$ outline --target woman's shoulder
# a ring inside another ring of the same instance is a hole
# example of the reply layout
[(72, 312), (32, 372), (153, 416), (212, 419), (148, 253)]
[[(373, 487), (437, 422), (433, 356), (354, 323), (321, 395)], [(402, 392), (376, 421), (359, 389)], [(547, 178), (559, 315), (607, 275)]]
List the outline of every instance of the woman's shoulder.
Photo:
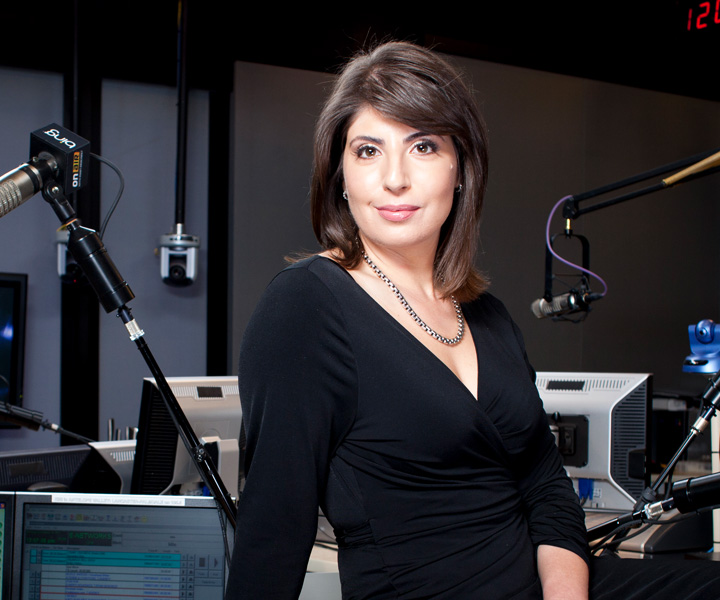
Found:
[(300, 303), (306, 300), (313, 302), (321, 302), (323, 298), (332, 299), (343, 293), (344, 288), (353, 281), (349, 274), (339, 265), (330, 259), (319, 255), (314, 255), (293, 263), (275, 275), (269, 283), (259, 303), (270, 301), (275, 302), (280, 301), (292, 303)]
[(276, 275), (271, 284), (278, 280), (287, 281), (301, 280), (305, 277), (312, 279), (316, 279), (320, 282), (325, 283), (340, 281), (349, 277), (347, 271), (336, 262), (325, 256), (320, 254), (316, 254), (304, 258), (288, 266)]
[(463, 305), (463, 311), (482, 315), (499, 317), (504, 320), (512, 323), (513, 321), (503, 302), (488, 292), (484, 292), (474, 300)]
[[(318, 257), (310, 257), (294, 264), (280, 272), (269, 285), (258, 303), (244, 331), (240, 347), (239, 368), (241, 386), (255, 385), (266, 386), (299, 386), (298, 382), (321, 381), (324, 372), (334, 381), (353, 382), (355, 368), (351, 341), (347, 328), (345, 309), (327, 276), (334, 277), (334, 270), (343, 271), (331, 261)], [(241, 395), (245, 392), (248, 398), (254, 397), (247, 387), (242, 387)], [(288, 394), (288, 399), (296, 398), (297, 394)]]
[(246, 332), (246, 336), (261, 324), (261, 329), (272, 328), (276, 330), (295, 331), (299, 328), (315, 326), (321, 323), (344, 321), (343, 309), (343, 297), (347, 295), (345, 280), (353, 281), (344, 269), (331, 260), (318, 255), (303, 259), (283, 269), (271, 280), (257, 303)]

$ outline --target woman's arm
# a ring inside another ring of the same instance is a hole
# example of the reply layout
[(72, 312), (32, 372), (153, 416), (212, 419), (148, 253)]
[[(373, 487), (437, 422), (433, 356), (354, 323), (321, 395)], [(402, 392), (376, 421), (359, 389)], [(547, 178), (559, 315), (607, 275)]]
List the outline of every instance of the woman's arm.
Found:
[(544, 600), (586, 600), (588, 596), (589, 574), (587, 565), (583, 559), (573, 552), (558, 547), (546, 545), (540, 545), (537, 550), (537, 559), (538, 573), (541, 581)]
[(537, 549), (538, 566), (543, 585), (543, 589), (561, 590), (565, 582), (580, 582), (584, 595), (566, 596), (581, 598), (587, 594), (587, 546), (583, 512), (571, 482), (566, 474), (535, 385), (535, 373), (527, 358), (521, 333), (504, 308), (497, 300), (492, 299), (499, 315), (509, 323), (517, 343), (515, 350), (517, 359), (524, 363), (528, 376), (523, 385), (515, 388), (514, 405), (508, 406), (521, 416), (513, 422), (505, 439), (524, 504), (524, 510), (533, 544)]
[(316, 531), (318, 506), (324, 495), (330, 457), (352, 423), (355, 407), (355, 363), (345, 332), (343, 316), (334, 297), (323, 283), (308, 269), (299, 265), (280, 274), (266, 290), (245, 333), (241, 350), (239, 378), (243, 415), (247, 437), (246, 466), (247, 481), (239, 505), (236, 538), (226, 598), (234, 600), (292, 600), (299, 594)]

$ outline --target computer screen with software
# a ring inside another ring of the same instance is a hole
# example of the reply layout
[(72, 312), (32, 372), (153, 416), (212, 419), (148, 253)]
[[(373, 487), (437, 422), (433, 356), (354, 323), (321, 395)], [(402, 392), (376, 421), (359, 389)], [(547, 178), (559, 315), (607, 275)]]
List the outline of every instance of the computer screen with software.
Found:
[(12, 549), (12, 531), (13, 501), (12, 497), (0, 498), (0, 599), (10, 598), (11, 587)]
[[(10, 577), (10, 598), (25, 600), (52, 598), (167, 598), (187, 600), (223, 600), (227, 572), (226, 562), (233, 536), (232, 531), (223, 539), (218, 510), (212, 499), (207, 498), (80, 494), (48, 494), (16, 493), (14, 497), (14, 517), (11, 574), (3, 570), (3, 586)], [(0, 511), (7, 494), (0, 494)], [(10, 551), (6, 543), (3, 552)]]

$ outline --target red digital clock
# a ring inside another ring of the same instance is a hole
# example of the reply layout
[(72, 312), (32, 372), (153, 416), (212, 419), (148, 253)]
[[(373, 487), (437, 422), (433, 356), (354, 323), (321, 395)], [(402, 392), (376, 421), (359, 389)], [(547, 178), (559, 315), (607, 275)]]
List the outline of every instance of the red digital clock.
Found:
[(692, 6), (688, 9), (687, 28), (688, 31), (700, 30), (720, 25), (720, 0), (699, 2), (696, 6)]

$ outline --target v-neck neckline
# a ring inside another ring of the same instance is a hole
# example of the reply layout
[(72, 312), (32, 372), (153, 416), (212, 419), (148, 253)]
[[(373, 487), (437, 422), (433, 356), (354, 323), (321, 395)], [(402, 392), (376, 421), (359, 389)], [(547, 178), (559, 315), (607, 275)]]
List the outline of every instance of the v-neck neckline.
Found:
[(445, 362), (417, 338), (399, 321), (365, 290), (355, 279), (348, 270), (335, 261), (325, 256), (318, 255), (317, 258), (326, 260), (333, 264), (345, 274), (363, 295), (380, 313), (385, 318), (406, 337), (428, 354), (443, 367), (456, 382), (461, 385), (464, 390), (475, 404), (478, 404), (480, 395), (480, 389), (478, 355), (478, 349), (476, 343), (477, 336), (475, 331), (472, 331), (472, 324), (466, 320), (466, 326), (471, 332), (472, 341), (474, 349), (474, 354), (475, 366), (477, 377), (477, 387), (476, 392), (477, 396), (473, 394), (471, 390)]

